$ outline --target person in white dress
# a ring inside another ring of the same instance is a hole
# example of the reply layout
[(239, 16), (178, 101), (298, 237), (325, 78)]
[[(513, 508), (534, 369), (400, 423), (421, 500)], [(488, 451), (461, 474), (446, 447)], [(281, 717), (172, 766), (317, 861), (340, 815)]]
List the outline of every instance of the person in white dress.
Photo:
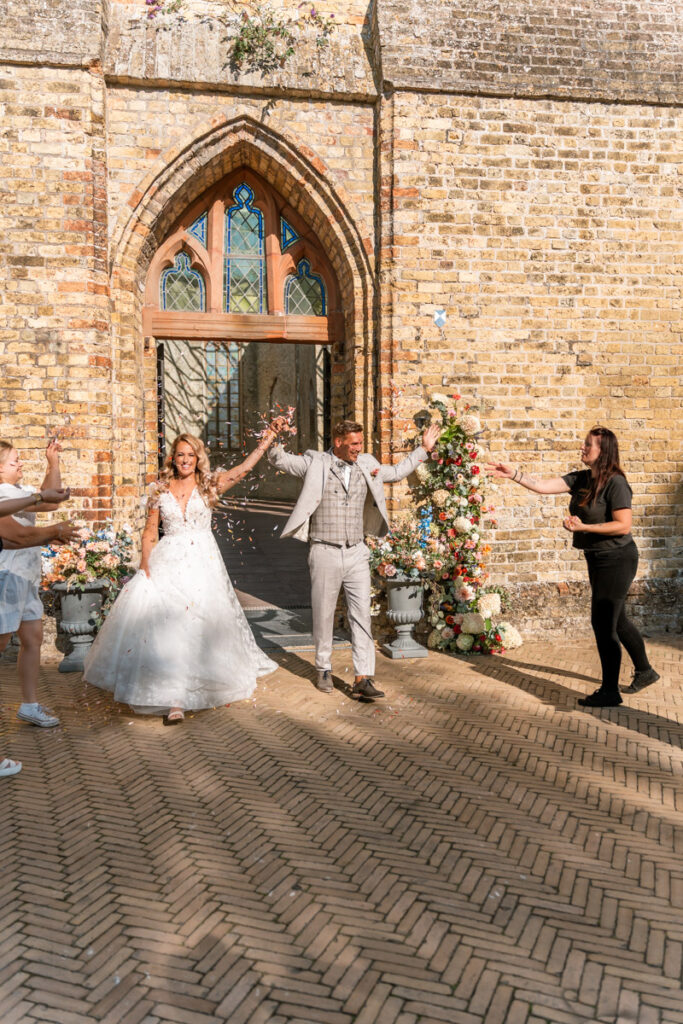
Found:
[(41, 573), (41, 546), (52, 541), (69, 541), (76, 532), (71, 523), (59, 522), (41, 527), (35, 527), (35, 511), (28, 511), (29, 505), (42, 511), (53, 511), (69, 494), (62, 490), (59, 460), (60, 445), (54, 438), (46, 448), (47, 470), (39, 491), (22, 484), (23, 464), (18, 450), (8, 441), (0, 441), (0, 500), (27, 499), (27, 507), (4, 521), (0, 532), (5, 546), (0, 553), (0, 653), (4, 650), (15, 631), (19, 637), (20, 647), (17, 666), (23, 700), (16, 716), (22, 721), (42, 727), (53, 727), (59, 725), (59, 718), (38, 702), (38, 683), (43, 629), (42, 625), (43, 607), (39, 592)]
[[(69, 489), (59, 489), (52, 490), (48, 489), (35, 492), (25, 493), (22, 497), (0, 500), (0, 520), (17, 514), (32, 506), (44, 505), (50, 503), (56, 506), (70, 497)], [(0, 777), (9, 777), (19, 773), (23, 764), (8, 757), (0, 757)], [(13, 531), (11, 527), (7, 530), (7, 524), (0, 523), (0, 554), (4, 548), (3, 535), (5, 533), (5, 541), (10, 548), (17, 548), (21, 546), (32, 546), (25, 542), (21, 545), (8, 539)], [(2, 571), (0, 568), (0, 592), (3, 588)], [(0, 642), (0, 651), (4, 649), (5, 643)], [(0, 601), (0, 611), (2, 608), (2, 601)]]
[[(236, 595), (211, 530), (212, 510), (220, 496), (249, 472), (272, 443), (283, 423), (275, 418), (252, 453), (234, 469), (211, 472), (202, 440), (189, 434), (181, 434), (173, 444), (159, 479), (150, 492), (146, 525), (142, 534), (140, 570), (118, 595), (85, 661), (84, 680), (97, 687), (112, 692), (116, 701), (127, 704), (138, 713), (166, 714), (169, 723), (181, 721), (185, 711), (211, 708), (247, 698), (255, 691), (257, 678), (278, 668), (258, 647)], [(159, 524), (164, 530), (159, 541)]]

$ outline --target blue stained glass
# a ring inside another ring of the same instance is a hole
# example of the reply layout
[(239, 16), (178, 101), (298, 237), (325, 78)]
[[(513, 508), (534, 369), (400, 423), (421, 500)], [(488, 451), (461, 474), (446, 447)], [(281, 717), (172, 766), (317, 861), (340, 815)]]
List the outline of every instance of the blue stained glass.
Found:
[(285, 219), (281, 217), (280, 221), (281, 229), (281, 251), (283, 252), (291, 245), (300, 238), (297, 233)]
[(266, 287), (263, 251), (264, 243), (263, 215), (259, 209), (253, 207), (254, 194), (246, 184), (241, 184), (233, 193), (235, 204), (226, 211), (224, 285), (225, 307), (228, 312), (241, 313), (261, 313), (266, 305)]
[(167, 269), (162, 273), (160, 283), (160, 303), (162, 311), (197, 312), (205, 310), (205, 287), (204, 280), (200, 272), (191, 268), (189, 255), (181, 251), (175, 258), (173, 267)]
[(198, 240), (206, 248), (208, 217), (207, 212), (203, 212), (190, 226), (187, 230), (187, 232)]
[(288, 277), (285, 284), (285, 313), (290, 314), (317, 316), (325, 315), (326, 301), (324, 283), (318, 275), (311, 274), (310, 264), (307, 259), (302, 259), (297, 266), (297, 274)]

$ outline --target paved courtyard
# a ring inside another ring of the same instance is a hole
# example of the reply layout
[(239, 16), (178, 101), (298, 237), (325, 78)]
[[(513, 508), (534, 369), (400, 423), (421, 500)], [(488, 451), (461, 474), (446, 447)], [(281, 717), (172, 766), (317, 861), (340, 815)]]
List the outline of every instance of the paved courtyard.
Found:
[(1, 849), (0, 1021), (4, 1024), (223, 1024), (525, 1024), (589, 1022), (683, 1023), (683, 694), (681, 668), (683, 645), (667, 637), (649, 644), (663, 681), (615, 710), (578, 710), (575, 699), (596, 687), (597, 661), (591, 639), (562, 644), (529, 644), (502, 657), (463, 659), (433, 654), (425, 661), (396, 664), (380, 658), (378, 679), (389, 695), (383, 703), (358, 704), (349, 700), (350, 651), (335, 652), (337, 691), (328, 697), (314, 691), (311, 653), (278, 653), (281, 667), (248, 702), (191, 716), (178, 728), (132, 715), (74, 676), (60, 676), (52, 664), (43, 673), (42, 699), (62, 715), (62, 727), (46, 731), (14, 722), (17, 694), (14, 669), (1, 667), (3, 751), (26, 762), (22, 775), (0, 781)]

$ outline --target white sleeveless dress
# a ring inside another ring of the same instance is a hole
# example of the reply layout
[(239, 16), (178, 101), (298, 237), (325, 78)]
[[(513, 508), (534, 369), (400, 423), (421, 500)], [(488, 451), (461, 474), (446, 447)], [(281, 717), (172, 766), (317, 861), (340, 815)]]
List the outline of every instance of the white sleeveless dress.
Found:
[(129, 704), (136, 712), (162, 714), (175, 706), (190, 710), (211, 708), (246, 698), (254, 692), (257, 678), (279, 667), (258, 648), (226, 570), (211, 529), (211, 511), (195, 487), (184, 511), (170, 491), (162, 491), (154, 503), (159, 507), (164, 535), (150, 554), (150, 578), (140, 571), (122, 589), (98, 634), (85, 662), (84, 678), (94, 686), (112, 692), (116, 701)]

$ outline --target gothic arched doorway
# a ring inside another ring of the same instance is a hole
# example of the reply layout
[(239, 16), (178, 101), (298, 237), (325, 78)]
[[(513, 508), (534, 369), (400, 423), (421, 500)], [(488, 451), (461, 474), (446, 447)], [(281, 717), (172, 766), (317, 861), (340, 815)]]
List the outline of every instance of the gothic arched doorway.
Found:
[[(176, 222), (150, 262), (143, 312), (144, 333), (157, 342), (160, 454), (176, 434), (185, 430), (201, 436), (209, 448), (213, 465), (231, 465), (252, 445), (262, 417), (274, 409), (295, 407), (299, 450), (327, 446), (330, 428), (330, 347), (340, 335), (342, 320), (338, 285), (329, 259), (311, 229), (274, 189), (251, 170), (241, 167), (192, 203)], [(262, 461), (256, 475), (228, 495), (223, 512), (216, 517), (218, 538), (231, 576), (246, 605), (271, 604), (289, 608), (310, 603), (305, 548), (296, 541), (278, 541), (279, 530), (298, 491), (298, 481), (277, 474)]]

